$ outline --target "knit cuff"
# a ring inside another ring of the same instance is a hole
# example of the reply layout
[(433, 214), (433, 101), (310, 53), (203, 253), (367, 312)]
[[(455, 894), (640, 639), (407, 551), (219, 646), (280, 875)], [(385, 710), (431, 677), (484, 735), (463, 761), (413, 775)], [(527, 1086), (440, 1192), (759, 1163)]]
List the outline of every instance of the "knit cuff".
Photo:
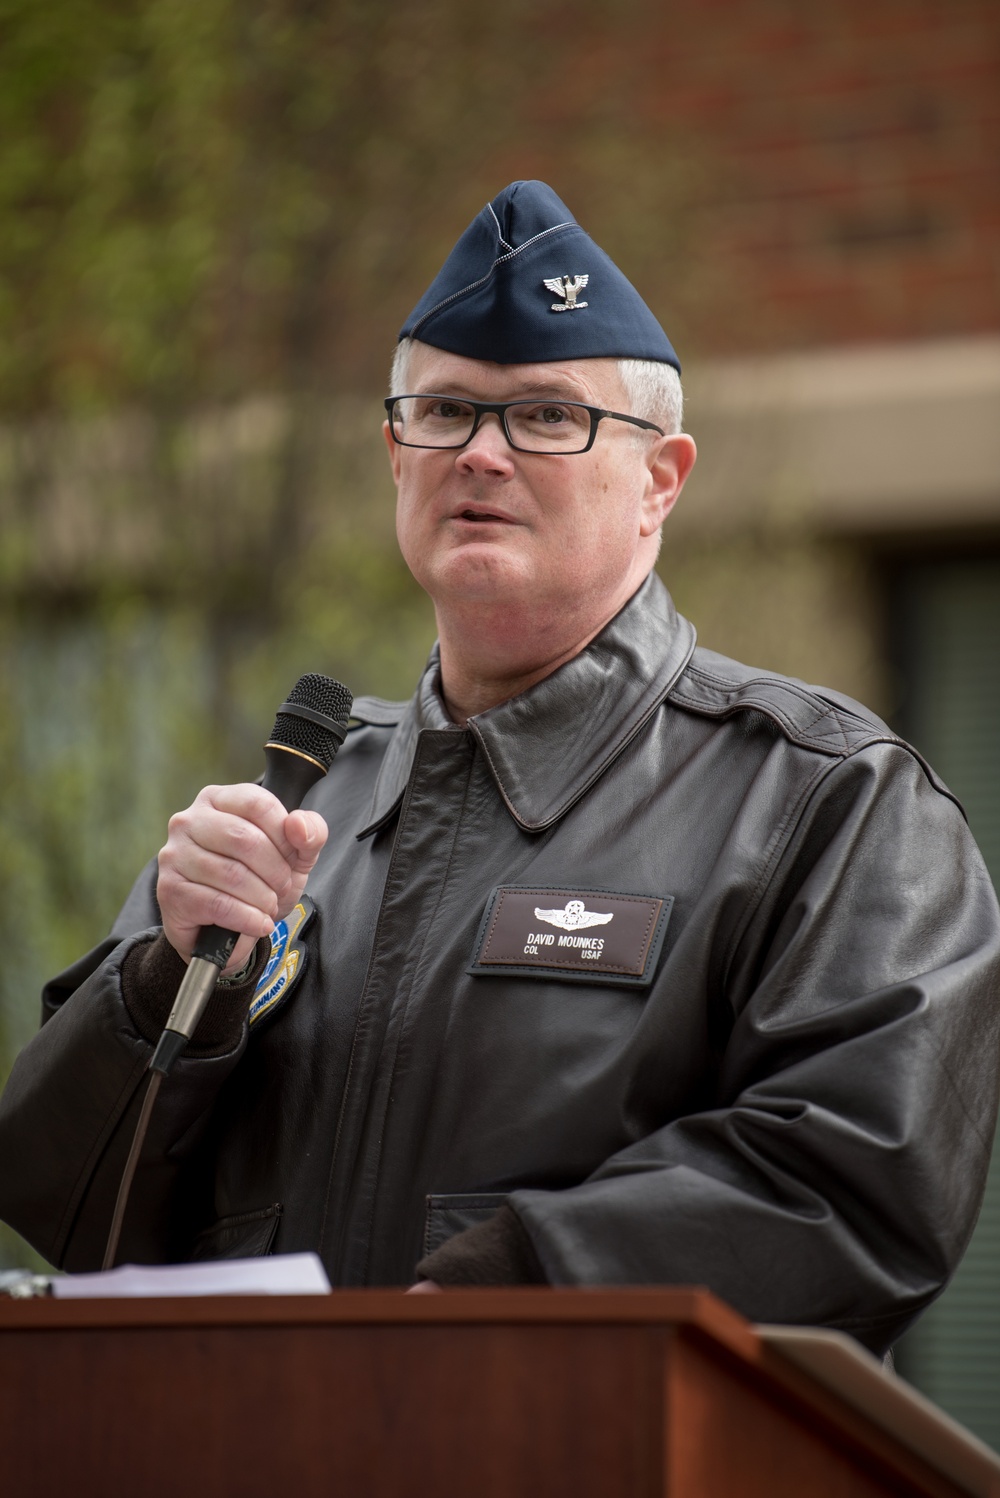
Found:
[[(132, 1022), (143, 1037), (153, 1045), (159, 1040), (187, 967), (162, 932), (157, 937), (138, 943), (127, 953), (121, 968), (122, 997)], [(216, 988), (199, 1023), (189, 1050), (197, 1055), (224, 1054), (239, 1044), (250, 1003), (258, 980), (267, 960), (270, 944), (266, 938), (257, 942), (246, 977), (239, 982), (229, 981)]]
[(547, 1280), (531, 1239), (513, 1208), (504, 1203), (492, 1217), (457, 1234), (420, 1261), (416, 1267), (416, 1278), (430, 1280), (443, 1286), (482, 1286), (547, 1284)]

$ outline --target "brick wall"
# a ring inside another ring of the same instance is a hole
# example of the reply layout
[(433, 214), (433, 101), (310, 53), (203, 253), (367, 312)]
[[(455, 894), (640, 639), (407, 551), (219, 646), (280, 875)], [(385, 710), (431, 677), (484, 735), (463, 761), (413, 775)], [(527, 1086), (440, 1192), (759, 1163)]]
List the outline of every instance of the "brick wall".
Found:
[[(1000, 328), (1000, 0), (836, 0), (817, 6), (798, 0), (690, 0), (687, 5), (645, 3), (621, 8), (617, 33), (606, 10), (597, 26), (578, 40), (557, 97), (540, 106), (540, 126), (577, 121), (602, 98), (609, 116), (628, 117), (641, 137), (662, 143), (664, 170), (691, 168), (684, 184), (687, 255), (698, 263), (684, 292), (687, 345), (699, 355), (982, 332)], [(647, 165), (637, 174), (636, 191), (650, 178)]]

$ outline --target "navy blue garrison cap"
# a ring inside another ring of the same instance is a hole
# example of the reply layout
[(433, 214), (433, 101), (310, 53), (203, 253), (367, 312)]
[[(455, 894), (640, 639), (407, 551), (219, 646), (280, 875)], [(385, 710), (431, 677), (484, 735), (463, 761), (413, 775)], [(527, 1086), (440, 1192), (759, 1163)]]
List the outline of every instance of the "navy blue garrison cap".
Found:
[(644, 359), (668, 363), (679, 370), (677, 355), (657, 320), (622, 272), (582, 229), (552, 189), (540, 181), (516, 181), (504, 189), (470, 224), (402, 328), (400, 338), (413, 337), (445, 351), (476, 359), (511, 364), (605, 357)]

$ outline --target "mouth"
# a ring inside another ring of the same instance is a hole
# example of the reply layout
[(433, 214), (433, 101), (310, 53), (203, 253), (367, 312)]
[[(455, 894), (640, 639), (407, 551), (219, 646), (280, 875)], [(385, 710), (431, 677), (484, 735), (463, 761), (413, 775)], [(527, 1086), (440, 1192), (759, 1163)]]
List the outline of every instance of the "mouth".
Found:
[(510, 524), (514, 523), (511, 517), (499, 511), (495, 511), (485, 508), (478, 508), (471, 506), (466, 506), (452, 515), (451, 519), (476, 524)]

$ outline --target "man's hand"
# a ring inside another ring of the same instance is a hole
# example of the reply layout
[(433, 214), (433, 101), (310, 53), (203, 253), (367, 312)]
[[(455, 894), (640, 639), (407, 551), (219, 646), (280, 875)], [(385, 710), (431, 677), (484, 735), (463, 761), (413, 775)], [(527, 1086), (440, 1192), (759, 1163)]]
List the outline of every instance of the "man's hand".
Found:
[(157, 892), (166, 937), (181, 957), (189, 959), (199, 928), (210, 924), (241, 933), (225, 971), (235, 971), (244, 965), (257, 939), (270, 933), (276, 920), (289, 912), (298, 900), (329, 833), (323, 818), (316, 812), (300, 810), (288, 813), (274, 795), (255, 784), (205, 787), (190, 807), (170, 819), (167, 842), (160, 852)]

